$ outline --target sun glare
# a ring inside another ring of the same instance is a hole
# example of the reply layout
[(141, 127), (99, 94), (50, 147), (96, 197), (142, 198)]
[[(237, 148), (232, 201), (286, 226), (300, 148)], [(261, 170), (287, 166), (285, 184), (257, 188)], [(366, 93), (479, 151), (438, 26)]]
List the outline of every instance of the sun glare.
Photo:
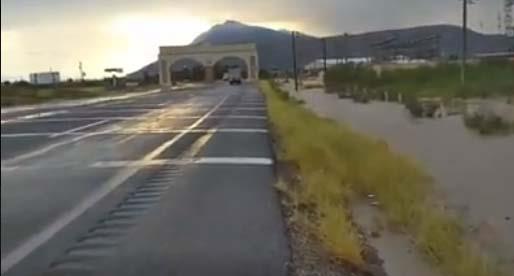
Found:
[(188, 44), (200, 33), (207, 30), (210, 25), (208, 22), (199, 18), (191, 17), (183, 17), (169, 16), (171, 18), (143, 16), (123, 16), (113, 21), (114, 30), (137, 40), (157, 41), (173, 45)]
[(116, 18), (108, 28), (108, 32), (126, 43), (120, 50), (119, 54), (114, 57), (112, 63), (123, 64), (130, 70), (137, 69), (149, 61), (156, 59), (158, 52), (158, 47), (164, 45), (184, 45), (188, 44), (197, 36), (201, 33), (209, 29), (210, 23), (202, 19), (190, 16), (173, 16), (165, 17), (129, 15)]

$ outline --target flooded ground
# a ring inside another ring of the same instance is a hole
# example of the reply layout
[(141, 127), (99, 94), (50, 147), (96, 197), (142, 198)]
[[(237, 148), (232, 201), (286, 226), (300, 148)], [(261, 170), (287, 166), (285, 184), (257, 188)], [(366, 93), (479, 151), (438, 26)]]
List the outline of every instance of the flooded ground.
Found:
[(425, 262), (423, 257), (415, 248), (408, 236), (404, 234), (395, 232), (387, 228), (383, 213), (377, 208), (365, 202), (352, 203), (352, 213), (357, 224), (363, 230), (370, 245), (377, 250), (378, 254), (383, 261), (383, 266), (386, 273), (391, 276), (437, 276), (441, 275), (436, 269)]
[(503, 265), (514, 267), (514, 135), (492, 136), (482, 136), (465, 126), (460, 115), (434, 119), (413, 119), (402, 105), (396, 103), (374, 102), (367, 104), (359, 104), (347, 99), (338, 99), (337, 95), (312, 92), (304, 92), (301, 96), (309, 108), (318, 114), (348, 124), (354, 129), (369, 136), (382, 139), (387, 142), (394, 151), (404, 154), (414, 160), (432, 176), (437, 184), (438, 194), (445, 199), (449, 207), (460, 216), (469, 228), (469, 233), (486, 248), (500, 258)]

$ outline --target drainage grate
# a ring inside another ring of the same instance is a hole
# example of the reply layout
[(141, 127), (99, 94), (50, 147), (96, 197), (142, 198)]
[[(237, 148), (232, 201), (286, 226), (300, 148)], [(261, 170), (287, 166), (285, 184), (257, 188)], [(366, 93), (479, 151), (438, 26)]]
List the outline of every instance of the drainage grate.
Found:
[(44, 275), (52, 276), (65, 275), (71, 275), (75, 276), (86, 275), (94, 275), (95, 263), (99, 260), (112, 254), (119, 241), (137, 222), (138, 218), (158, 203), (160, 199), (175, 182), (175, 181), (182, 173), (182, 169), (176, 166), (164, 166), (160, 170), (132, 192), (131, 192), (104, 217), (97, 221), (95, 225), (77, 239), (74, 244), (65, 250), (64, 254), (51, 263), (48, 270)]

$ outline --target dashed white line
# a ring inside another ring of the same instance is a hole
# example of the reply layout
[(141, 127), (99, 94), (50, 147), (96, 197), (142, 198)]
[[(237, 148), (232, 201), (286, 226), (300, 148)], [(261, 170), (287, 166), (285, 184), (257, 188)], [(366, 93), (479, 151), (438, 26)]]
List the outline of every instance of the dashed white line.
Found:
[(50, 138), (54, 138), (66, 135), (83, 130), (96, 126), (107, 123), (109, 121), (107, 120), (103, 120), (101, 121), (100, 121), (89, 124), (75, 128), (59, 133), (54, 134), (50, 136)]
[(143, 160), (149, 160), (153, 159), (159, 155), (172, 145), (181, 138), (190, 132), (208, 118), (212, 114), (225, 102), (228, 97), (228, 95), (223, 98), (223, 100), (203, 116), (194, 123), (187, 128), (182, 132), (177, 135), (170, 140), (166, 142), (153, 151), (143, 158)]

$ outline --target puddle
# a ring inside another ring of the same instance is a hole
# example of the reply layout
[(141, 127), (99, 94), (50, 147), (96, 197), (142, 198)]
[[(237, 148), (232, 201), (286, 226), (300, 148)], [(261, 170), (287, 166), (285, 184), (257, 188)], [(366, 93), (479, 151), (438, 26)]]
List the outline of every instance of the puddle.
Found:
[(387, 274), (391, 276), (441, 276), (433, 267), (426, 263), (423, 257), (419, 254), (407, 235), (393, 232), (389, 230), (380, 210), (375, 207), (365, 203), (357, 203), (352, 205), (352, 210), (354, 221), (364, 230), (368, 243), (377, 250), (379, 257), (384, 261), (383, 266)]

